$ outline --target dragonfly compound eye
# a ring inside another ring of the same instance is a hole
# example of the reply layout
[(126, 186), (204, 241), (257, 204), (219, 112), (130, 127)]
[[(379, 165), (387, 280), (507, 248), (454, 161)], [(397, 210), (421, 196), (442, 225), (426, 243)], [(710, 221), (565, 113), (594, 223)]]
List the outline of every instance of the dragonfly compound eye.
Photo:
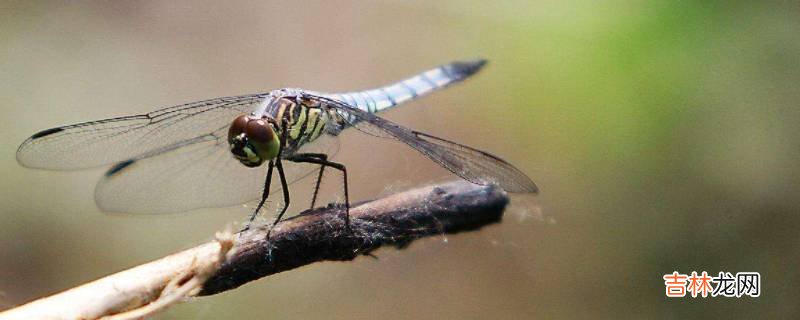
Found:
[(244, 131), (247, 137), (251, 142), (255, 143), (264, 144), (268, 143), (273, 140), (274, 133), (270, 125), (266, 121), (258, 119), (260, 120), (252, 120), (249, 122), (247, 124)]
[(278, 154), (279, 150), (280, 142), (271, 125), (266, 121), (262, 119), (248, 121), (244, 133), (247, 138), (249, 143), (254, 147), (255, 152), (262, 161), (264, 161), (275, 158)]
[(251, 167), (256, 167), (263, 163), (263, 161), (256, 152), (255, 147), (251, 144), (246, 132), (249, 123), (254, 122), (245, 115), (242, 115), (234, 119), (229, 129), (228, 136), (228, 141), (230, 146), (230, 150), (236, 159), (246, 166)]
[(245, 115), (241, 115), (234, 119), (229, 129), (228, 136), (228, 143), (234, 143), (234, 138), (245, 132), (244, 131), (249, 121), (248, 117)]

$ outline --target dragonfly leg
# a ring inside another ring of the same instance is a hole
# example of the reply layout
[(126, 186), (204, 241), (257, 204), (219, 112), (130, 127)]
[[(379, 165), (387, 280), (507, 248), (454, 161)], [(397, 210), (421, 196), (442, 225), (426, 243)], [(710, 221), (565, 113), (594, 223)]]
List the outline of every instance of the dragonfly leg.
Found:
[(344, 186), (345, 204), (346, 208), (345, 223), (346, 229), (350, 232), (352, 231), (350, 227), (349, 211), (350, 207), (348, 181), (346, 168), (343, 164), (334, 162), (327, 160), (327, 155), (321, 154), (303, 153), (305, 154), (296, 154), (286, 159), (288, 160), (300, 163), (310, 163), (322, 165), (322, 168), (326, 167), (331, 167), (342, 172), (343, 176)]
[(285, 175), (282, 164), (281, 159), (284, 147), (286, 144), (288, 133), (288, 122), (286, 118), (281, 120), (281, 130), (279, 147), (278, 154), (275, 159), (275, 167), (277, 168), (282, 188), (284, 200), (284, 205), (276, 219), (270, 228), (267, 233), (266, 238), (269, 239), (271, 232), (280, 220), (287, 209), (290, 203), (290, 198), (288, 189), (288, 185), (286, 181)]
[(276, 168), (277, 168), (282, 188), (284, 200), (284, 205), (280, 212), (267, 233), (267, 238), (268, 240), (272, 230), (277, 224), (279, 222), (286, 211), (290, 203), (290, 197), (288, 189), (288, 185), (285, 176), (282, 164), (279, 157), (275, 163)]
[[(312, 209), (315, 207), (316, 201), (321, 183), (321, 182), (326, 165), (322, 164), (321, 163), (319, 172), (316, 181), (314, 191), (312, 198), (310, 209)], [(302, 153), (301, 156), (305, 156), (318, 158), (324, 161), (327, 161), (329, 155), (321, 153)], [(291, 158), (287, 160), (292, 160)]]
[(318, 176), (316, 182), (312, 199), (310, 207), (310, 209), (314, 209), (316, 201), (322, 178), (325, 167), (326, 166), (322, 165), (321, 164)]
[(261, 199), (259, 203), (254, 211), (251, 215), (249, 220), (246, 226), (242, 231), (250, 230), (249, 229), (255, 218), (265, 203), (269, 195), (269, 192), (274, 164), (272, 160), (268, 164), (268, 169), (263, 191)]

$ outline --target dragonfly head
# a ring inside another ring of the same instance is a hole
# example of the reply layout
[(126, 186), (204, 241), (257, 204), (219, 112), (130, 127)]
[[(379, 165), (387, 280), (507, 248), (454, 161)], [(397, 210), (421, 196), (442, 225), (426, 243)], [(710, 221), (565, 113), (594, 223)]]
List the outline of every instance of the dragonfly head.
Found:
[(241, 115), (234, 120), (229, 129), (228, 135), (228, 139), (230, 150), (234, 157), (246, 166), (251, 167), (256, 167), (274, 158), (278, 155), (280, 142), (271, 124), (266, 119), (256, 119), (245, 115)]

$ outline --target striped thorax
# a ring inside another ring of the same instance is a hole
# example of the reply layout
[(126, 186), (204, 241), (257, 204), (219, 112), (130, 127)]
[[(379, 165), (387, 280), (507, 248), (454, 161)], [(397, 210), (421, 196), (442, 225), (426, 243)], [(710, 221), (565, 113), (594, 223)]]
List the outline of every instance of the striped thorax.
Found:
[[(273, 117), (280, 128), (279, 134), (286, 132), (286, 155), (290, 155), (301, 146), (314, 141), (322, 135), (325, 131), (329, 117), (323, 115), (324, 111), (319, 102), (303, 98), (303, 90), (290, 88), (275, 91), (271, 94), (272, 98), (267, 101), (264, 110), (264, 114), (268, 117)], [(285, 130), (282, 126), (286, 126)]]

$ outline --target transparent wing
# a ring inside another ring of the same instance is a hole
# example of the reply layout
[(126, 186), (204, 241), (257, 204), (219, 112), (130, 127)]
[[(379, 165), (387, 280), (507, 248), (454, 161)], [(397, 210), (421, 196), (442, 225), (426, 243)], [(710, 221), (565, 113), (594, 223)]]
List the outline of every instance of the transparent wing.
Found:
[(509, 192), (527, 192), (534, 193), (538, 192), (538, 188), (526, 175), (509, 163), (489, 153), (424, 133), (408, 129), (395, 123), (359, 109), (350, 106), (340, 101), (320, 96), (312, 96), (328, 103), (329, 109), (327, 113), (338, 121), (346, 123), (367, 134), (379, 137), (396, 139), (406, 144), (455, 174), (464, 179), (477, 184), (495, 184)]
[(17, 151), (17, 161), (27, 167), (63, 170), (88, 168), (115, 163), (143, 155), (149, 152), (211, 133), (218, 128), (228, 125), (237, 115), (250, 112), (254, 106), (267, 97), (268, 93), (246, 95), (211, 99), (162, 109), (150, 113), (81, 123), (48, 129), (35, 134), (22, 143)]
[[(244, 166), (231, 156), (225, 136), (227, 132), (227, 125), (209, 134), (203, 135), (175, 143), (120, 163), (110, 169), (96, 187), (95, 198), (98, 205), (103, 211), (133, 213), (154, 214), (180, 212), (200, 208), (233, 206), (255, 200), (261, 197), (267, 170), (266, 166), (251, 168)], [(338, 150), (338, 138), (325, 134), (316, 140), (300, 148), (300, 152), (326, 153), (332, 157)], [(284, 161), (284, 167), (288, 182), (293, 183), (316, 173), (320, 166)], [(280, 200), (280, 185), (274, 172), (271, 191), (271, 199)]]

